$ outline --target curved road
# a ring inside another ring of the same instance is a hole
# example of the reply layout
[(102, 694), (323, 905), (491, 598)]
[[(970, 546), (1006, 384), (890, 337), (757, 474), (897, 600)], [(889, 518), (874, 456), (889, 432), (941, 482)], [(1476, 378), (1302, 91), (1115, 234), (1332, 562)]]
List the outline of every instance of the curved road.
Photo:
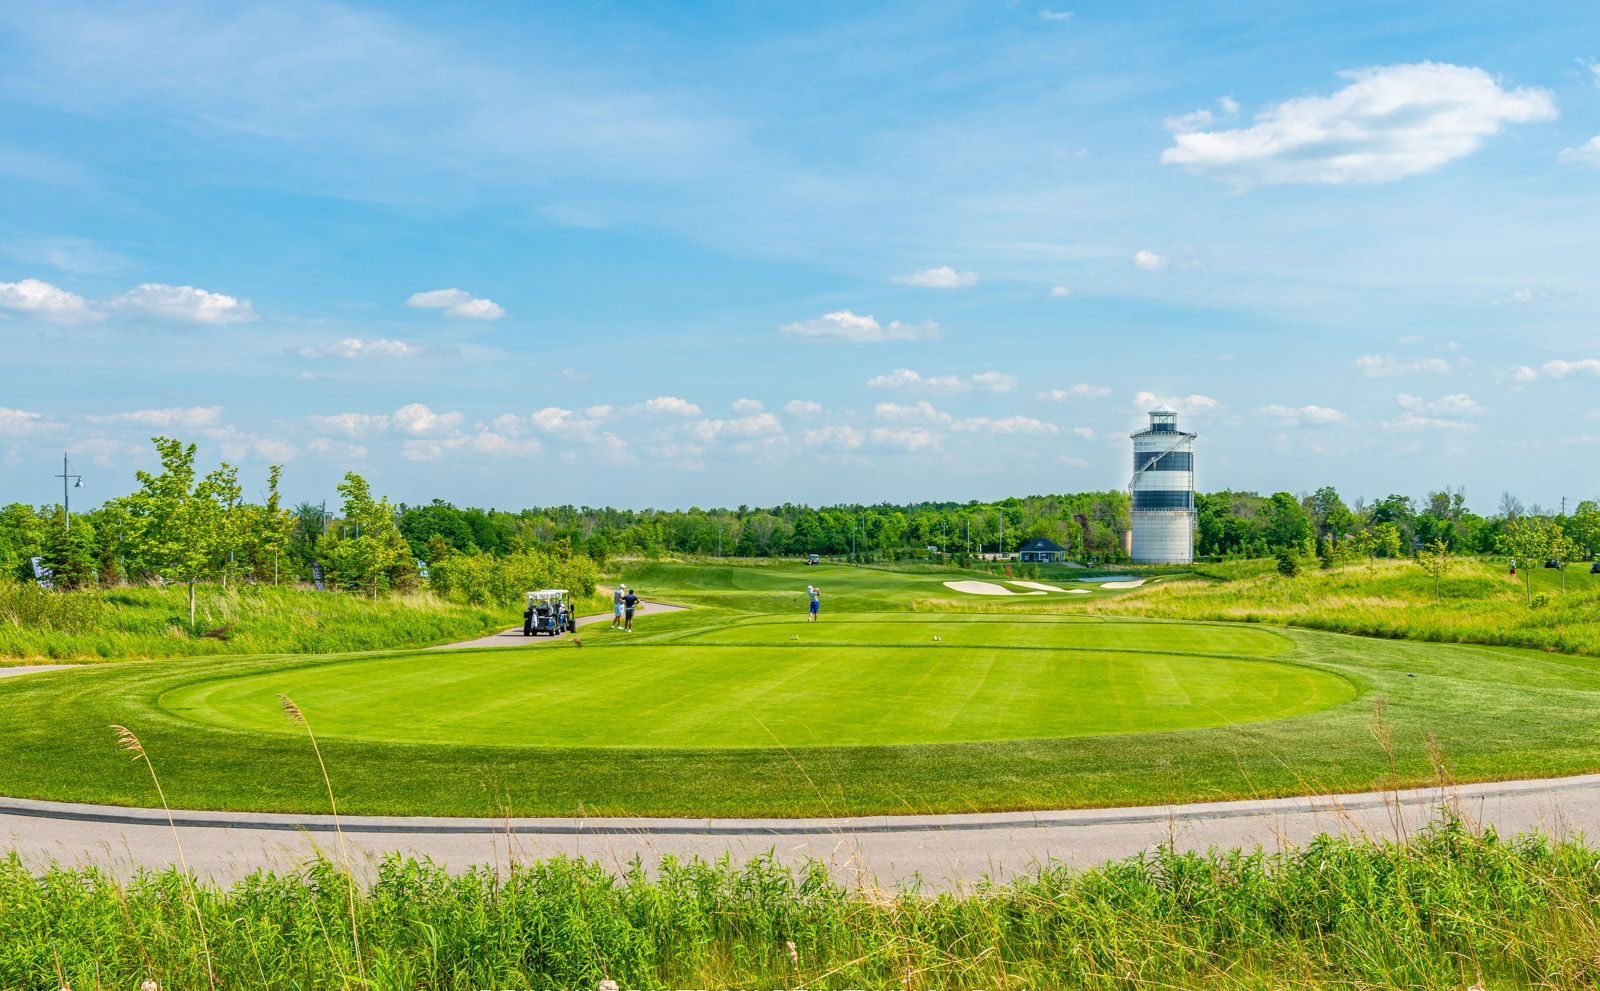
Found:
[[(1382, 839), (1408, 835), (1450, 806), (1470, 820), (1511, 834), (1536, 828), (1556, 836), (1590, 831), (1600, 822), (1600, 774), (1546, 780), (1476, 784), (1348, 795), (1127, 808), (991, 814), (759, 820), (673, 819), (455, 819), (400, 817), (343, 817), (344, 840), (368, 867), (389, 852), (428, 858), (453, 870), (563, 855), (588, 857), (621, 869), (637, 856), (649, 864), (666, 855), (712, 860), (730, 853), (736, 860), (770, 852), (786, 863), (822, 860), (845, 882), (891, 886), (916, 878), (932, 889), (960, 887), (985, 877), (1003, 879), (1050, 859), (1082, 867), (1138, 853), (1166, 841), (1184, 849), (1291, 845), (1325, 832)], [(0, 798), (0, 847), (16, 850), (28, 864), (94, 864), (125, 877), (141, 867), (166, 867), (179, 861), (168, 821), (160, 811)], [(223, 883), (261, 867), (291, 868), (336, 844), (332, 817), (179, 811), (173, 817), (190, 869)], [(530, 646), (519, 628), (435, 649)], [(74, 664), (0, 668), (0, 677), (60, 670)], [(646, 616), (684, 608), (646, 602), (639, 611)], [(580, 618), (580, 626), (608, 620), (605, 615)]]

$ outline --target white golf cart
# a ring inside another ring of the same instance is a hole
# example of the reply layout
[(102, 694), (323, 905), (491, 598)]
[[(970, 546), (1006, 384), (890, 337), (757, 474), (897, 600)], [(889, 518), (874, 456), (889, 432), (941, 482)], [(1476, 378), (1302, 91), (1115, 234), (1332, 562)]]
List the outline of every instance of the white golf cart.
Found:
[(563, 588), (527, 592), (527, 607), (524, 613), (523, 635), (528, 637), (542, 632), (553, 637), (565, 632), (574, 632), (576, 628), (575, 618), (572, 614), (569, 592)]

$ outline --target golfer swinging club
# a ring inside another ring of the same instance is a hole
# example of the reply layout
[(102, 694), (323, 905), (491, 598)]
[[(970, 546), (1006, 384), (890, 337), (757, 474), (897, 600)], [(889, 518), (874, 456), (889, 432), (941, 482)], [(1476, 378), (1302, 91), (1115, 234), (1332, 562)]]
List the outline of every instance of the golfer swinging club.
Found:
[(809, 584), (807, 590), (809, 598), (809, 615), (808, 622), (816, 622), (819, 616), (821, 592), (819, 588)]
[(611, 625), (612, 630), (620, 628), (623, 622), (623, 613), (624, 609), (623, 602), (625, 587), (619, 582), (613, 593), (613, 619)]

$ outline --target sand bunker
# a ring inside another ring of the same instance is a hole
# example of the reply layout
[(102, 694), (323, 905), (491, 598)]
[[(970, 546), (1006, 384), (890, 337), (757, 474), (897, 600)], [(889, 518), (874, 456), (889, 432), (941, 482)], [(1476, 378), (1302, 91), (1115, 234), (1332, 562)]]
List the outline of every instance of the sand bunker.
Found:
[(1106, 589), (1127, 589), (1140, 587), (1145, 583), (1146, 579), (1134, 579), (1136, 580), (1106, 582), (1102, 583), (1101, 588)]
[(1025, 595), (1045, 595), (1044, 591), (1017, 592), (1000, 585), (988, 582), (971, 580), (947, 581), (942, 584), (953, 590), (970, 594), (998, 596)]
[(1067, 594), (1090, 594), (1090, 591), (1086, 589), (1070, 589), (1066, 590)]
[(1008, 584), (1019, 587), (1049, 592), (1065, 592), (1066, 590), (1059, 587), (1047, 584), (1029, 581), (1009, 581)]

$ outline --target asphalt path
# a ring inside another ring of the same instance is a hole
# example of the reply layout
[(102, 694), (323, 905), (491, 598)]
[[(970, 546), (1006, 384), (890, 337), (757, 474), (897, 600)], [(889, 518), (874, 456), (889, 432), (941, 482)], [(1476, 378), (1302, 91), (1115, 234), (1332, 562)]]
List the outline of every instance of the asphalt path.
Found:
[[(521, 625), (504, 631), (469, 641), (430, 647), (437, 650), (450, 649), (522, 647), (566, 638), (567, 633), (552, 637), (543, 636), (524, 636)], [(685, 610), (689, 607), (644, 601), (636, 608), (635, 618)], [(602, 622), (609, 623), (612, 617), (609, 613), (578, 618), (575, 625), (580, 628)]]

